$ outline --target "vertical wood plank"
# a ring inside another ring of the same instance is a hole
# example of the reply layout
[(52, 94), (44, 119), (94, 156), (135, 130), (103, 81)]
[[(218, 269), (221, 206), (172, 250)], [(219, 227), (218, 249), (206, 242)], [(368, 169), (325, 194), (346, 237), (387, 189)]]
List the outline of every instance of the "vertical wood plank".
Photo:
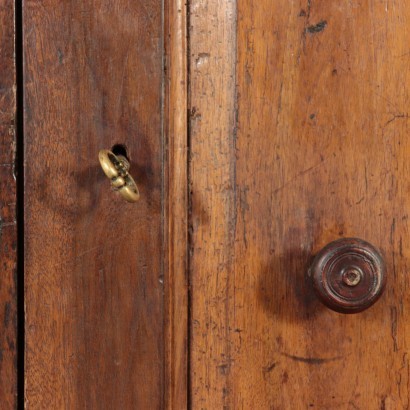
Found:
[[(162, 408), (164, 404), (164, 229), (163, 218), (164, 200), (162, 110), (163, 70), (163, 6), (161, 1), (97, 0), (84, 2), (47, 0), (42, 2), (26, 0), (24, 4), (25, 158), (25, 177), (26, 357), (26, 405), (28, 409), (61, 408), (70, 409), (93, 408), (103, 409)], [(101, 171), (97, 157), (99, 149), (110, 148), (115, 144), (125, 144), (131, 163), (131, 172), (140, 187), (141, 199), (137, 204), (129, 204), (111, 191), (109, 182)]]
[(167, 135), (168, 148), (165, 168), (167, 172), (167, 202), (165, 218), (168, 228), (166, 234), (166, 263), (167, 267), (166, 296), (167, 311), (166, 324), (166, 408), (171, 409), (178, 409), (182, 410), (188, 408), (188, 278), (187, 274), (188, 264), (188, 200), (187, 133), (188, 129), (187, 117), (187, 5), (183, 0), (168, 0), (165, 5), (165, 36), (166, 40), (165, 65), (167, 75), (165, 109), (165, 131)]
[(16, 212), (16, 125), (16, 86), (15, 45), (15, 16), (14, 1), (8, 0), (0, 0), (0, 7), (0, 261), (1, 265), (0, 292), (0, 393), (1, 407), (5, 409), (12, 409), (16, 408), (17, 390), (17, 261), (17, 235)]
[[(409, 155), (410, 147), (408, 139), (410, 7), (406, 1), (358, 1), (340, 2), (323, 0), (277, 1), (238, 0), (236, 5), (226, 2), (191, 2), (191, 166), (192, 202), (191, 287), (192, 301), (191, 388), (193, 406), (198, 408), (281, 409), (332, 408), (400, 409), (409, 407), (409, 325), (406, 316), (410, 307), (408, 268), (410, 236), (408, 226)], [(315, 297), (306, 275), (312, 256), (325, 244), (340, 237), (360, 237), (379, 247), (384, 254), (388, 268), (388, 288), (379, 302), (368, 310), (356, 315), (342, 315), (325, 308)], [(233, 124), (232, 97), (236, 82), (237, 138), (226, 124)], [(231, 27), (237, 6), (237, 29)]]
[(234, 263), (234, 234), (236, 219), (235, 200), (235, 165), (233, 160), (235, 152), (235, 70), (236, 56), (235, 52), (236, 2), (232, 0), (221, 2), (217, 0), (202, 1), (194, 0), (190, 2), (190, 46), (189, 50), (190, 82), (190, 214), (190, 250), (191, 324), (190, 387), (192, 408), (202, 408), (215, 409), (232, 407), (229, 378), (231, 350), (229, 305), (231, 296), (229, 287)]
[[(405, 55), (408, 51), (410, 7), (406, 2), (372, 1), (353, 2), (303, 1), (254, 2), (238, 0), (238, 130), (237, 181), (239, 193), (236, 252), (237, 290), (231, 316), (237, 307), (234, 327), (240, 330), (240, 338), (231, 337), (234, 344), (234, 363), (235, 407), (285, 408), (292, 402), (292, 408), (408, 408), (408, 326), (404, 318), (410, 302), (408, 294), (408, 183), (408, 99), (409, 69)], [(386, 292), (375, 306), (357, 315), (343, 315), (330, 311), (318, 302), (306, 277), (306, 272), (314, 254), (327, 243), (340, 237), (360, 237), (379, 247), (384, 253), (387, 262), (389, 284)]]

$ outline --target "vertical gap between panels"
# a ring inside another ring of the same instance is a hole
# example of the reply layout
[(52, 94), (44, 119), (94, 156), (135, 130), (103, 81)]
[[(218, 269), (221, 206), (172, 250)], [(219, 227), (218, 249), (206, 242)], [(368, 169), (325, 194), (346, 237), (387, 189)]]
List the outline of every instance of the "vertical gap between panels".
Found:
[(16, 207), (17, 229), (17, 298), (17, 409), (24, 409), (24, 377), (25, 371), (24, 367), (25, 361), (25, 318), (24, 295), (24, 110), (24, 105), (23, 94), (24, 90), (23, 67), (23, 0), (16, 0), (15, 5), (15, 58), (17, 94), (16, 105), (16, 150), (15, 165), (17, 190)]

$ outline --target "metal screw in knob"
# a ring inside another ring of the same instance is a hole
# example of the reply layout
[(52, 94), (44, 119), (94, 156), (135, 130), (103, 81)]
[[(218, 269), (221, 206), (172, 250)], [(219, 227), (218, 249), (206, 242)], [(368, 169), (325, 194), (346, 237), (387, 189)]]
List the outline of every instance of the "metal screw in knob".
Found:
[(386, 267), (380, 252), (372, 244), (357, 238), (345, 238), (330, 243), (317, 254), (309, 271), (313, 286), (319, 299), (329, 308), (341, 313), (358, 313), (368, 308), (376, 302), (384, 291), (386, 280)]
[(358, 285), (362, 277), (362, 272), (360, 269), (356, 268), (349, 268), (343, 272), (342, 277), (343, 282), (348, 286), (353, 286), (351, 287)]

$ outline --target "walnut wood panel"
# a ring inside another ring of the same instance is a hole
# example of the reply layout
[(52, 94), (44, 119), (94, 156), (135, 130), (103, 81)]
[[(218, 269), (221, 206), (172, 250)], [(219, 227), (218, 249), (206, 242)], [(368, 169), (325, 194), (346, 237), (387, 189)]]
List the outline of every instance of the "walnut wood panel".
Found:
[[(100, 0), (82, 2), (46, 0), (41, 2), (28, 0), (24, 2), (25, 162), (25, 293), (26, 315), (25, 398), (27, 408), (159, 409), (164, 405), (164, 283), (163, 240), (164, 178), (162, 120), (163, 56), (163, 7), (160, 1)], [(113, 192), (98, 163), (98, 149), (110, 148), (115, 144), (125, 144), (131, 164), (131, 173), (139, 185), (142, 199), (136, 204), (129, 204)]]
[[(190, 264), (191, 296), (191, 399), (193, 408), (284, 409), (400, 409), (409, 407), (409, 356), (410, 333), (407, 316), (410, 305), (408, 271), (410, 236), (408, 227), (409, 191), (409, 82), (410, 5), (404, 1), (338, 1), (318, 0), (296, 1), (242, 0), (222, 3), (211, 0), (207, 2), (191, 1), (191, 165), (191, 259)], [(364, 312), (354, 315), (339, 314), (324, 307), (315, 296), (305, 274), (314, 256), (325, 244), (341, 237), (360, 237), (380, 248), (386, 260), (388, 283), (385, 293), (376, 304)]]
[(2, 409), (12, 409), (16, 408), (17, 388), (17, 322), (16, 307), (17, 295), (16, 291), (17, 283), (17, 236), (16, 213), (16, 168), (15, 164), (16, 148), (16, 104), (15, 31), (15, 24), (14, 1), (4, 0), (0, 2), (0, 260), (1, 266), (0, 293), (0, 394)]

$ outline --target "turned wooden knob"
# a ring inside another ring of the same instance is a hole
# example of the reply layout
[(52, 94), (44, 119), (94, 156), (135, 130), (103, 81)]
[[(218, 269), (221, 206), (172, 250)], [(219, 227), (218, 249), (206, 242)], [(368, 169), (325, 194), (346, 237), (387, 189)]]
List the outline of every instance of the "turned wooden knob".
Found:
[(330, 243), (317, 254), (309, 271), (313, 286), (320, 300), (329, 308), (341, 313), (358, 313), (368, 308), (376, 302), (383, 292), (386, 282), (386, 270), (384, 261), (379, 251), (369, 243), (357, 238), (345, 238)]

